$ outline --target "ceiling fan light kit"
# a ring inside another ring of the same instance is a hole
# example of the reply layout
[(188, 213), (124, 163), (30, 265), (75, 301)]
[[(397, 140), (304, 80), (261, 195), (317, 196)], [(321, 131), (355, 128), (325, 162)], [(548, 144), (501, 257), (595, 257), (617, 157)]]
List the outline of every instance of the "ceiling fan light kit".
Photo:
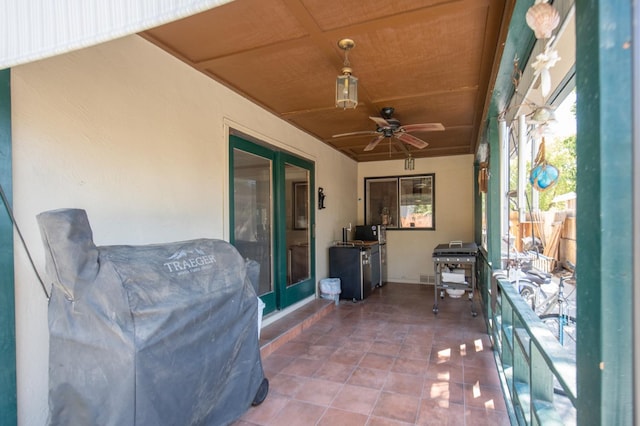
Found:
[(348, 52), (355, 46), (355, 42), (350, 39), (343, 39), (338, 42), (338, 46), (345, 51), (344, 65), (342, 69), (342, 75), (338, 76), (336, 82), (336, 107), (345, 109), (350, 108), (356, 108), (358, 103), (357, 86), (358, 79), (352, 75), (352, 70), (348, 58)]

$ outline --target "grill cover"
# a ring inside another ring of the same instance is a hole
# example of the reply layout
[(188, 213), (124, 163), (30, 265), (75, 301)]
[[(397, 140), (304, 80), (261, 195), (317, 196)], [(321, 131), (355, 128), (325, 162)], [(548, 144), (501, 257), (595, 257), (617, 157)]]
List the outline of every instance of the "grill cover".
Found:
[(77, 208), (40, 213), (37, 217), (45, 247), (47, 276), (53, 282), (49, 306), (50, 351), (49, 382), (49, 423), (56, 425), (224, 425), (232, 422), (244, 413), (251, 404), (264, 378), (259, 349), (257, 324), (258, 306), (256, 294), (246, 274), (245, 262), (233, 246), (221, 240), (206, 239), (142, 246), (95, 246), (86, 212)]

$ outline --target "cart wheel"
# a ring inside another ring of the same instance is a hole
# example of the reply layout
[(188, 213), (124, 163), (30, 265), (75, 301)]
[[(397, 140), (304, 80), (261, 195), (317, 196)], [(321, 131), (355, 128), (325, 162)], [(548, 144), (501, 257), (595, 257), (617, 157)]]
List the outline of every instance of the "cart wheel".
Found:
[(269, 389), (269, 382), (267, 378), (263, 378), (263, 380), (260, 385), (252, 403), (252, 406), (256, 406), (261, 404), (265, 399), (267, 396)]
[(438, 309), (437, 305), (434, 305), (433, 309), (432, 310), (434, 314), (437, 314), (438, 313)]
[(443, 299), (444, 299), (444, 291), (441, 291), (440, 294), (440, 298)]
[(477, 317), (477, 312), (472, 312), (472, 316), (475, 317)]

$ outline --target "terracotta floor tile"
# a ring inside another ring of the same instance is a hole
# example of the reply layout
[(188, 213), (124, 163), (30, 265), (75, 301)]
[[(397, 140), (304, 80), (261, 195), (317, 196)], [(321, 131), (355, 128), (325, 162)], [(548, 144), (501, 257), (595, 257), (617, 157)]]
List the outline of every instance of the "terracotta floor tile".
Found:
[(306, 353), (309, 347), (309, 343), (296, 341), (294, 340), (286, 343), (276, 350), (273, 354), (284, 356), (290, 356), (295, 357), (300, 356)]
[(346, 383), (353, 385), (362, 386), (377, 389), (381, 389), (384, 385), (388, 372), (384, 370), (371, 369), (362, 367), (357, 367), (352, 374)]
[(453, 363), (439, 363), (429, 363), (426, 371), (425, 377), (430, 379), (450, 381), (458, 383), (464, 383), (463, 376), (463, 368), (461, 365)]
[(427, 361), (430, 359), (432, 348), (432, 344), (409, 343), (405, 342), (402, 345), (398, 354), (399, 357), (407, 358), (416, 359)]
[(305, 377), (294, 376), (286, 374), (278, 374), (269, 378), (269, 386), (270, 384), (269, 396), (273, 393), (288, 397), (293, 397), (302, 385), (309, 379)]
[(466, 424), (476, 426), (510, 426), (511, 424), (510, 420), (506, 412), (496, 411), (489, 411), (467, 407), (464, 414)]
[(433, 344), (429, 359), (430, 363), (442, 364), (443, 363), (455, 363), (461, 366), (463, 361), (463, 357), (461, 353), (460, 343), (456, 342), (452, 342), (448, 343)]
[(339, 348), (329, 357), (330, 361), (341, 363), (349, 365), (357, 365), (366, 353), (359, 350)]
[(370, 414), (379, 396), (380, 392), (379, 390), (358, 386), (350, 385), (346, 384), (339, 392), (331, 404), (332, 407), (344, 410), (358, 413), (368, 415)]
[[(441, 402), (432, 400), (422, 400), (420, 405), (418, 417), (416, 424), (422, 426), (459, 426), (465, 424), (465, 409), (463, 404), (449, 404), (445, 406), (441, 406)], [(474, 419), (469, 419), (470, 423), (467, 423), (468, 425), (475, 426)]]
[(487, 351), (478, 352), (467, 350), (466, 354), (463, 358), (463, 362), (465, 366), (489, 369), (496, 368), (496, 363), (494, 353)]
[(249, 408), (247, 412), (242, 416), (240, 420), (252, 423), (252, 424), (265, 425), (269, 423), (274, 418), (275, 418), (290, 400), (289, 398), (270, 392), (268, 396), (259, 406)]
[(272, 354), (267, 357), (262, 359), (263, 369), (267, 377), (273, 376), (279, 373), (284, 368), (291, 364), (295, 358), (290, 356), (283, 356), (275, 354)]
[(319, 345), (332, 346), (339, 348), (345, 347), (349, 341), (349, 336), (338, 335), (334, 333), (329, 332), (329, 333), (323, 335), (317, 338), (314, 343)]
[(308, 346), (306, 352), (300, 356), (308, 359), (325, 360), (329, 358), (336, 350), (337, 348), (333, 346), (318, 345), (314, 344)]
[(317, 405), (295, 400), (289, 400), (276, 416), (271, 419), (267, 424), (275, 426), (280, 426), (284, 425), (291, 426), (307, 426), (316, 424), (326, 411), (326, 408)]
[(323, 361), (309, 359), (303, 358), (296, 358), (286, 367), (283, 368), (282, 373), (299, 376), (312, 377), (315, 372), (323, 365)]
[(330, 361), (326, 361), (320, 367), (314, 374), (313, 377), (320, 379), (328, 380), (339, 383), (344, 383), (348, 380), (355, 369), (355, 365), (344, 364), (336, 362)]
[(426, 374), (428, 366), (428, 362), (424, 360), (414, 359), (410, 359), (402, 357), (396, 357), (393, 365), (390, 371), (398, 373), (411, 374), (419, 376), (423, 376)]
[(298, 342), (312, 344), (316, 343), (320, 338), (324, 337), (325, 333), (320, 331), (312, 331), (308, 330), (295, 337), (296, 338), (291, 341)]
[(399, 353), (400, 349), (400, 344), (381, 341), (376, 341), (369, 347), (369, 353), (373, 353), (381, 355), (386, 355), (394, 357)]
[(437, 380), (425, 379), (422, 394), (423, 400), (431, 400), (438, 401), (439, 407), (447, 408), (453, 404), (464, 405), (465, 389), (463, 384), (442, 380)]
[(426, 333), (422, 334), (410, 334), (404, 337), (403, 343), (407, 345), (423, 347), (431, 347), (433, 343), (434, 337), (431, 333)]
[(420, 402), (420, 398), (412, 396), (386, 392), (382, 392), (373, 410), (373, 415), (412, 424), (416, 422)]
[(383, 417), (371, 416), (367, 426), (408, 426), (414, 423), (408, 423)]
[(463, 369), (463, 382), (470, 384), (480, 383), (481, 385), (492, 386), (497, 388), (501, 386), (501, 382), (498, 374), (495, 368), (488, 367), (474, 367), (465, 365)]
[(362, 359), (359, 364), (360, 367), (377, 369), (380, 370), (390, 370), (392, 365), (394, 361), (394, 357), (386, 355), (382, 355), (375, 353), (366, 353)]
[(392, 392), (414, 396), (421, 397), (423, 389), (424, 378), (419, 375), (412, 375), (390, 372), (384, 385), (383, 390), (388, 392)]
[(370, 341), (365, 341), (353, 338), (349, 338), (341, 348), (347, 350), (352, 350), (364, 353), (368, 352), (374, 342)]
[(312, 378), (305, 381), (298, 389), (294, 396), (295, 399), (312, 403), (317, 405), (328, 406), (342, 387), (342, 384), (321, 379), (314, 379)]
[(337, 409), (333, 408), (328, 408), (316, 426), (362, 426), (367, 425), (368, 417), (367, 415)]
[(492, 386), (483, 385), (479, 383), (473, 384), (464, 384), (465, 406), (468, 407), (483, 409), (487, 412), (498, 411), (506, 412), (506, 408), (503, 394), (501, 388)]

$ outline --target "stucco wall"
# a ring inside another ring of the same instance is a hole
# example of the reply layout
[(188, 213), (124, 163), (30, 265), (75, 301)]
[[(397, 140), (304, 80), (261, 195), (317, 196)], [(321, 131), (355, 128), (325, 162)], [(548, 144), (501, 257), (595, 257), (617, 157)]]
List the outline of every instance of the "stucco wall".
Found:
[[(228, 239), (228, 177), (227, 128), (233, 127), (316, 163), (316, 185), (325, 188), (327, 208), (316, 212), (317, 280), (328, 274), (327, 248), (338, 235), (343, 223), (355, 222), (357, 167), (353, 161), (209, 79), (137, 36), (130, 37), (12, 69), (12, 105), (14, 188), (15, 214), (38, 268), (44, 271), (44, 254), (35, 217), (41, 211), (67, 207), (87, 209), (96, 244), (144, 244), (204, 237)], [(18, 424), (40, 426), (46, 423), (47, 411), (48, 342), (47, 303), (21, 246), (16, 245), (16, 322), (18, 370)]]
[(458, 156), (415, 159), (415, 170), (404, 171), (404, 161), (390, 161), (370, 163), (359, 163), (358, 168), (358, 223), (364, 223), (364, 179), (368, 177), (399, 176), (426, 173), (435, 173), (435, 230), (392, 230), (387, 232), (387, 240), (388, 280), (394, 282), (420, 283), (420, 275), (434, 276), (431, 258), (434, 246), (454, 240), (473, 241), (473, 155), (462, 155)]

